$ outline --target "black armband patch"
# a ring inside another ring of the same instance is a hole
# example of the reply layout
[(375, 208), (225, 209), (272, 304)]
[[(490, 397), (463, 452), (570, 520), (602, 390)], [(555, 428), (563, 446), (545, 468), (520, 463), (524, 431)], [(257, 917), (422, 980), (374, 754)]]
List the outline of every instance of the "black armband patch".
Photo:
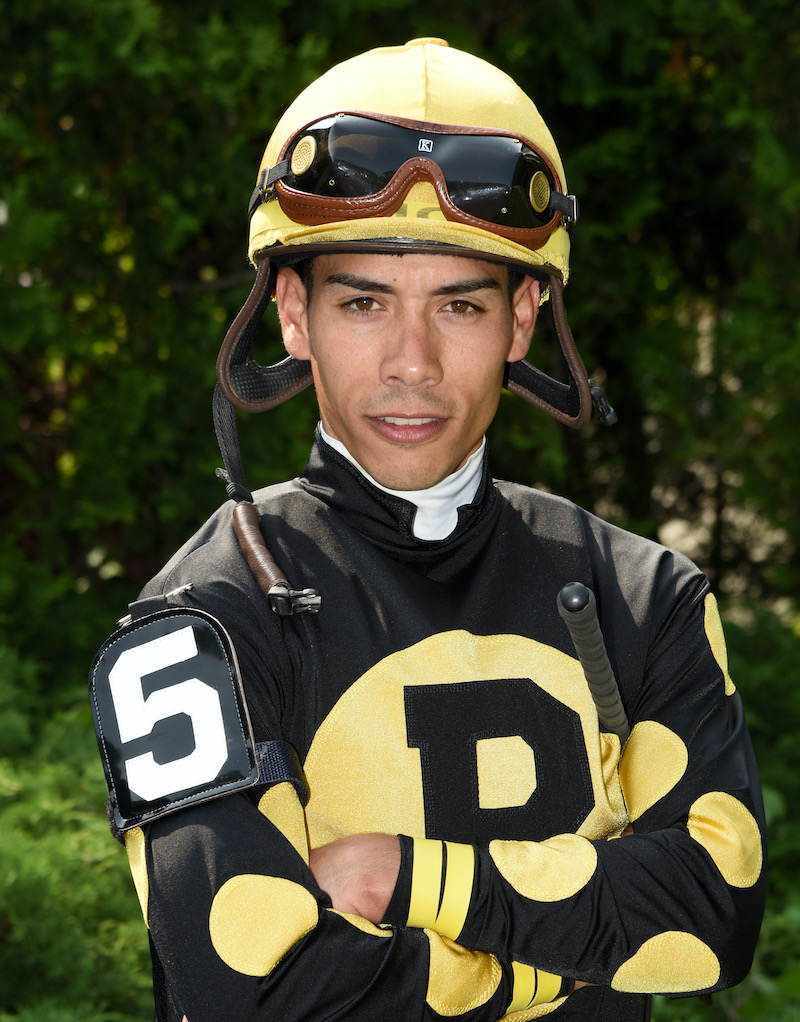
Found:
[(234, 648), (225, 628), (209, 614), (194, 609), (172, 608), (131, 620), (111, 636), (97, 654), (90, 673), (89, 690), (96, 731), (117, 827), (123, 831), (185, 806), (260, 783), (258, 761)]

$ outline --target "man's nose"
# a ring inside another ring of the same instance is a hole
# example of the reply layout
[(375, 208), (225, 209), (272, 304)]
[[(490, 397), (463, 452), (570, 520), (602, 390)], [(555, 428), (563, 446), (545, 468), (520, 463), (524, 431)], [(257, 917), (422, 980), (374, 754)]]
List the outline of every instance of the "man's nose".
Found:
[(395, 330), (387, 345), (382, 362), (381, 371), (382, 382), (392, 385), (402, 384), (411, 388), (424, 384), (432, 385), (441, 381), (443, 373), (438, 342), (434, 329), (423, 314), (411, 313), (398, 319)]

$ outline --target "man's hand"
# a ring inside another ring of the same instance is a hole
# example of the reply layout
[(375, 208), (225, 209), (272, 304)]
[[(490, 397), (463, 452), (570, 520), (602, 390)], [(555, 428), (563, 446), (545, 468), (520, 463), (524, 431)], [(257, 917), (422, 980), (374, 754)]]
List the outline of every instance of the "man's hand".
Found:
[(362, 916), (376, 924), (381, 922), (393, 893), (400, 867), (400, 844), (397, 836), (373, 833), (352, 835), (310, 851), (310, 866), (319, 885), (329, 896), (336, 910)]

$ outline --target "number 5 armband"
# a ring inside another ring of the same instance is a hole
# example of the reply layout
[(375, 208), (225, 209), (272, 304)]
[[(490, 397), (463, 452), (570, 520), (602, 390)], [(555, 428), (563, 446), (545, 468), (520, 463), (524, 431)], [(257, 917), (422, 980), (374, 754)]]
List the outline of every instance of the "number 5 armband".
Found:
[(131, 621), (112, 635), (98, 652), (90, 673), (89, 690), (95, 726), (117, 827), (124, 831), (170, 811), (259, 783), (259, 747), (255, 746), (233, 645), (223, 626), (208, 613), (186, 608), (169, 608)]

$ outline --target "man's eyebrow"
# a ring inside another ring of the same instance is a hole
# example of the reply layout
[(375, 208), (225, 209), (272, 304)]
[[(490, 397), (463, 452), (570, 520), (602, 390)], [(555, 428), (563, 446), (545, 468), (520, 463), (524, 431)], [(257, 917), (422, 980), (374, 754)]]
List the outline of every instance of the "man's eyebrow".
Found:
[(338, 284), (352, 289), (357, 291), (388, 294), (393, 293), (395, 289), (390, 285), (353, 274), (347, 273), (332, 273), (325, 281), (325, 285)]
[[(325, 281), (325, 285), (336, 284), (344, 286), (356, 291), (387, 294), (395, 293), (395, 288), (391, 285), (354, 274), (346, 273), (332, 273)], [(438, 297), (464, 293), (470, 293), (482, 290), (502, 290), (502, 283), (494, 277), (487, 276), (478, 278), (470, 278), (443, 285), (433, 290), (431, 294)]]
[(444, 296), (462, 293), (468, 293), (487, 289), (492, 290), (501, 290), (503, 285), (495, 277), (484, 277), (480, 278), (472, 278), (445, 285), (435, 289), (432, 294), (436, 296)]

